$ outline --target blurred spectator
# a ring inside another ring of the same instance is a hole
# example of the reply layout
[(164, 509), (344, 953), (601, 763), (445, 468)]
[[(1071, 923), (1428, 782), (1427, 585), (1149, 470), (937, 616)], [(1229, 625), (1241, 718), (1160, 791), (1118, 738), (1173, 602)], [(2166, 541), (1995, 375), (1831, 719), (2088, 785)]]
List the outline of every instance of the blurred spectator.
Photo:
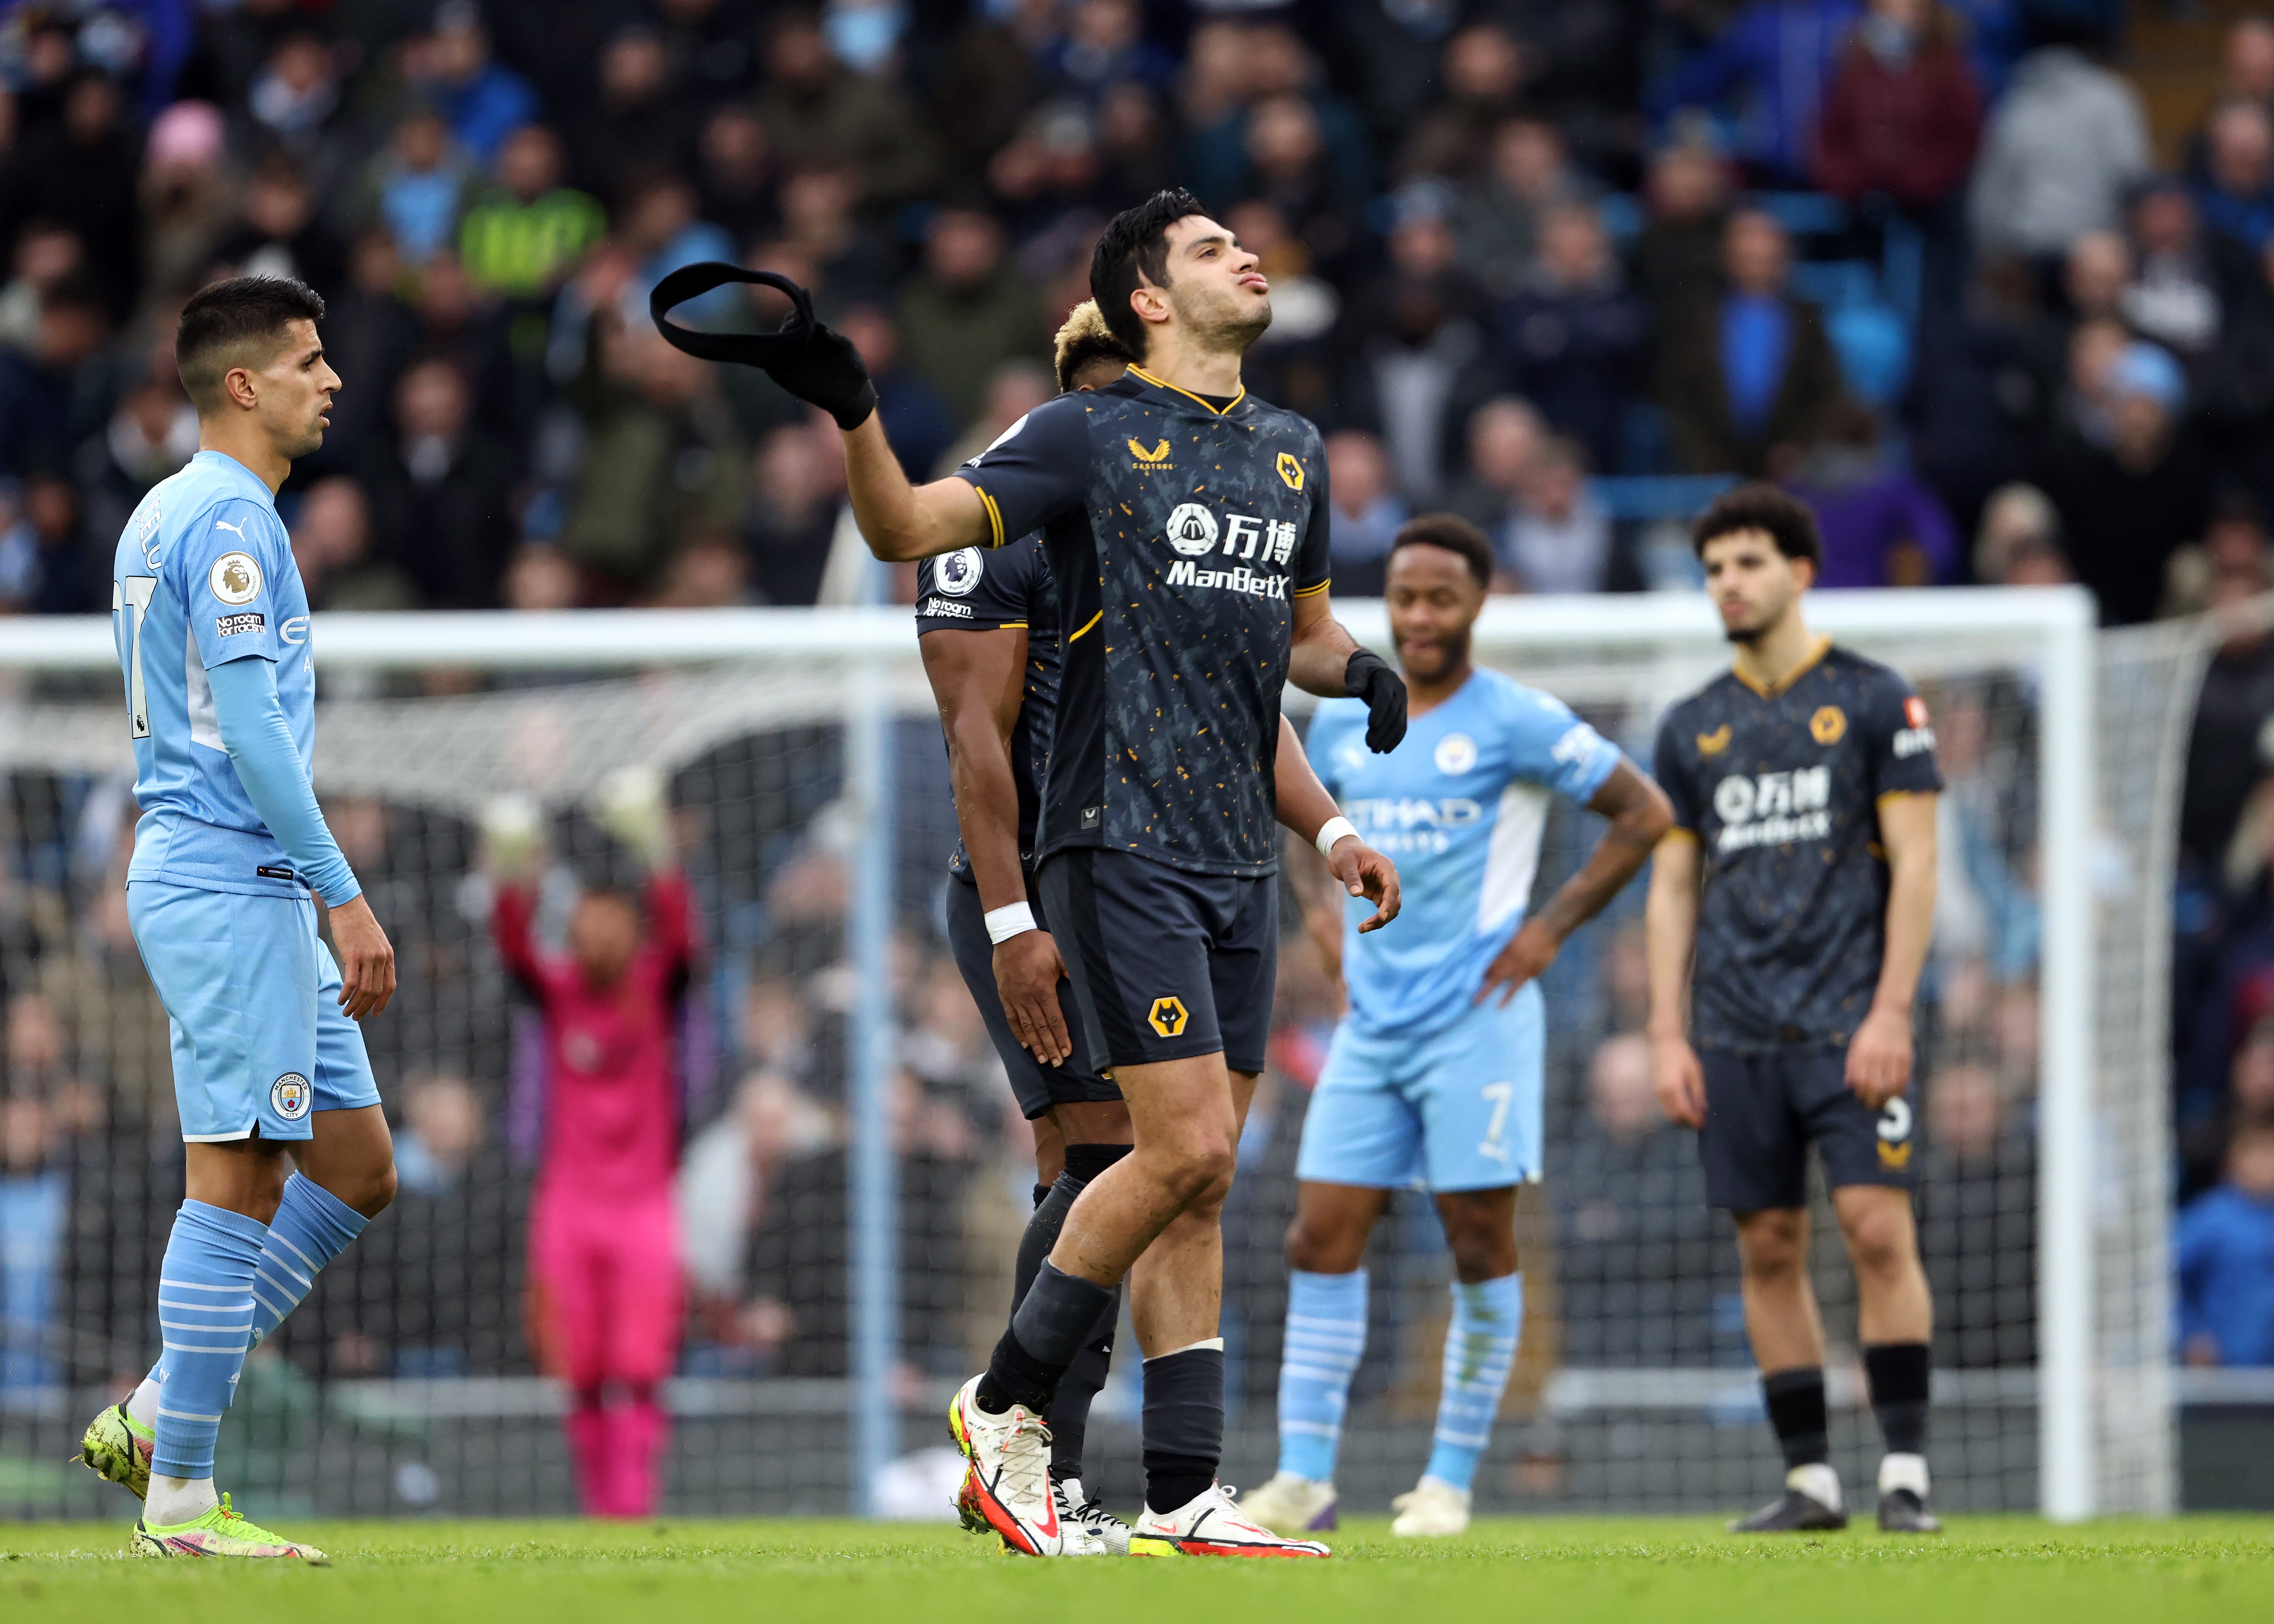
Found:
[(319, 480), (299, 497), (290, 530), (291, 548), (312, 607), (317, 609), (395, 610), (419, 607), (418, 590), (410, 578), (392, 564), (373, 560), (371, 551), (372, 524), (369, 502), (362, 486), (351, 477), (335, 475)]
[(1005, 258), (1002, 231), (991, 216), (975, 208), (948, 207), (934, 215), (926, 238), (923, 267), (904, 288), (894, 312), (909, 369), (937, 392), (960, 423), (968, 423), (979, 408), (989, 380), (1001, 363), (1039, 356), (1047, 337), (1037, 301)]
[(1520, 501), (1497, 540), (1502, 568), (1510, 578), (1502, 587), (1532, 593), (1584, 593), (1603, 590), (1608, 583), (1613, 560), (1613, 534), (1609, 515), (1586, 489), (1588, 458), (1585, 447), (1575, 440), (1548, 435), (1528, 458), (1522, 477)]
[(2179, 1354), (2190, 1366), (2274, 1366), (2274, 1269), (2267, 1262), (2274, 1254), (2274, 1124), (2255, 1124), (2238, 1131), (2227, 1154), (2225, 1182), (2180, 1213), (2175, 1235)]
[(912, 480), (922, 482), (958, 434), (960, 424), (939, 393), (925, 380), (900, 366), (898, 336), (891, 320), (875, 306), (863, 304), (850, 308), (835, 325), (856, 345), (878, 394), (877, 411), (894, 452)]
[(26, 349), (0, 348), (0, 474), (60, 469), (71, 447), (95, 430), (107, 414), (97, 363), (109, 332), (101, 293), (93, 282), (74, 277), (61, 282), (41, 293), (35, 342)]
[(86, 249), (86, 272), (113, 322), (124, 320), (139, 293), (140, 222), (135, 198), (142, 152), (142, 138), (118, 85), (100, 72), (86, 71), (72, 79), (63, 95), (62, 117), (52, 128), (30, 130), (0, 168), (0, 242), (12, 244), (26, 225), (37, 221), (62, 226), (74, 232)]
[(386, 225), (406, 264), (419, 267), (452, 239), (463, 196), (473, 177), (472, 166), (453, 143), (446, 123), (432, 108), (415, 108), (396, 124), (388, 145), (370, 162), (362, 184), (362, 214)]
[(1382, 594), (1390, 543), (1411, 511), (1396, 492), (1383, 445), (1373, 433), (1345, 429), (1328, 436), (1325, 442), (1332, 514), (1330, 545), (1333, 572), (1345, 597), (1374, 598)]
[(30, 1092), (0, 1092), (0, 1392), (18, 1392), (46, 1385), (57, 1367), (49, 1350), (70, 1207), (70, 1174), (59, 1154), (63, 1137), (43, 1101)]
[(2127, 211), (2136, 267), (2121, 292), (2119, 309), (2133, 330), (2187, 357), (2201, 356), (2212, 348), (2225, 326), (2255, 316), (2265, 301), (2264, 277), (2250, 253), (2230, 237), (2201, 229), (2195, 202), (2176, 177), (2159, 177), (2142, 185)]
[(643, 323), (641, 329), (612, 331), (603, 339), (601, 367), (584, 387), (591, 405), (589, 433), (560, 548), (590, 575), (592, 592), (603, 601), (621, 601), (659, 580), (669, 555), (692, 520), (732, 527), (740, 516), (745, 487), (746, 449), (717, 392), (716, 368), (675, 350)]
[(833, 424), (816, 415), (771, 431), (761, 442), (753, 463), (750, 496), (742, 526), (754, 566), (754, 585), (761, 601), (777, 605), (810, 605), (817, 599), (845, 492), (841, 440)]
[(660, 38), (651, 28), (636, 25), (620, 28), (606, 40), (598, 63), (598, 96), (566, 124), (576, 183), (619, 207), (633, 178), (655, 172), (683, 170), (694, 140), (696, 109), (674, 93), (670, 62)]
[(1630, 262), (1634, 287), (1661, 323), (1720, 279), (1729, 192), (1728, 166), (1713, 151), (1690, 142), (1665, 147), (1651, 161), (1646, 184), (1647, 217), (1630, 250)]
[(769, 1357), (792, 1328), (788, 1311), (777, 1298), (761, 1304), (749, 1301), (745, 1271), (756, 1223), (789, 1162), (826, 1150), (838, 1136), (827, 1112), (779, 1072), (760, 1070), (743, 1081), (729, 1110), (694, 1137), (682, 1160), (677, 1192), (683, 1255), (698, 1333), (712, 1342)]
[(479, 432), (473, 420), (472, 388), (462, 367), (438, 357), (416, 364), (403, 373), (395, 388), (392, 443), (364, 463), (363, 484), (370, 500), (377, 556), (408, 576), (425, 606), (442, 608), (486, 607), (495, 605), (512, 523), (508, 502), (513, 474), (508, 453)]
[[(315, 192), (301, 166), (280, 153), (260, 162), (245, 189), (236, 224), (214, 248), (214, 259), (234, 274), (290, 276), (304, 280), (328, 298), (339, 287), (343, 268), (340, 244), (320, 214)], [(379, 222), (392, 233), (392, 221)]]
[(2133, 280), (2134, 262), (2129, 242), (2121, 231), (2095, 230), (2081, 234), (2069, 246), (2062, 266), (2062, 290), (2074, 321), (2122, 320), (2125, 295)]
[(772, 232), (778, 222), (773, 151), (764, 124), (749, 106), (737, 103), (719, 108), (704, 122), (698, 143), (701, 214), (738, 241), (746, 242)]
[(1375, 151), (1393, 151), (1427, 107), (1438, 86), (1442, 44), (1460, 20), (1464, 8), (1455, 0), (1360, 0), (1330, 11), (1326, 49), (1337, 82), (1352, 87)]
[(1977, 254), (2014, 254), (2049, 261), (2081, 233), (2115, 227), (2124, 190), (2150, 167), (2147, 127), (2138, 95), (2127, 82), (2097, 64), (2073, 45), (2044, 46), (2022, 59), (1992, 118), (1971, 186), (1969, 217)]
[(606, 235), (607, 219), (598, 202), (587, 194), (563, 184), (564, 160), (558, 135), (545, 126), (531, 124), (515, 131), (505, 141), (497, 162), (497, 184), (477, 198), (465, 214), (457, 233), (461, 262), (472, 285), (484, 292), (531, 300), (550, 297)]
[(978, 414), (934, 468), (935, 477), (941, 477), (984, 451), (1020, 417), (1058, 394), (1054, 376), (1043, 366), (1023, 358), (1002, 362), (987, 379), (985, 397)]
[(1425, 182), (1408, 184), (1390, 199), (1396, 216), (1387, 242), (1389, 263), (1384, 276), (1345, 309), (1349, 332), (1341, 342), (1354, 351), (1354, 366), (1344, 375), (1342, 406), (1346, 419), (1373, 425), (1387, 448), (1396, 485), (1412, 503), (1431, 504), (1438, 500), (1456, 454), (1460, 425), (1493, 387), (1494, 374), (1484, 330), (1491, 315), (1484, 294), (1454, 263), (1456, 243), (1447, 215), (1449, 200), (1441, 184)]
[(1869, 411), (1851, 402), (1841, 402), (1829, 413), (1826, 438), (1812, 448), (1791, 477), (1792, 488), (1817, 510), (1824, 555), (1817, 583), (1826, 587), (1908, 587), (1932, 585), (1951, 579), (1958, 563), (1959, 544), (1955, 529), (1933, 492), (1908, 470), (1884, 462), (1879, 446), (1878, 425)]
[(403, 1126), (395, 1137), (395, 1155), (401, 1194), (432, 1198), (446, 1195), (459, 1185), (486, 1136), (485, 1116), (478, 1098), (464, 1079), (453, 1075), (430, 1075), (409, 1080), (403, 1091)]
[(1236, 195), (1261, 199), (1277, 210), (1293, 232), (1330, 275), (1352, 251), (1361, 194), (1355, 190), (1329, 146), (1317, 106), (1307, 97), (1291, 92), (1261, 100), (1248, 114), (1245, 124), (1246, 182)]
[(434, 102), (456, 143), (482, 168), (491, 165), (511, 133), (537, 117), (539, 106), (535, 91), (518, 72), (494, 59), (478, 6), (471, 0), (446, 0), (434, 10), (433, 31), (412, 56), (408, 79), (415, 91)]
[(2025, 1113), (2008, 1113), (1995, 1071), (1986, 1064), (1967, 1061), (1939, 1066), (1905, 1101), (1925, 1116), (1921, 1186), (1932, 1194), (1921, 1202), (1921, 1251), (1939, 1261), (1933, 1276), (1937, 1362), (1962, 1369), (2031, 1365), (2035, 1360), (2036, 1230), (2036, 1142)]
[(1494, 158), (1495, 132), (1522, 109), (1522, 97), (1530, 66), (1525, 47), (1500, 22), (1479, 19), (1452, 36), (1443, 51), (1442, 87), (1435, 102), (1406, 134), (1397, 154), (1397, 169), (1402, 177), (1426, 175), (1466, 179), (1478, 174)]
[(1818, 312), (1788, 292), (1790, 247), (1784, 229), (1766, 213), (1743, 209), (1731, 216), (1723, 236), (1722, 263), (1728, 290), (1717, 298), (1696, 299), (1674, 320), (1660, 345), (1659, 397), (1683, 464), (1694, 472), (1732, 471), (1758, 476), (1821, 438), (1831, 410), (1844, 395), (1838, 365)]
[(2059, 429), (2042, 455), (2034, 478), (2059, 510), (2068, 560), (2079, 581), (2095, 592), (2105, 625), (2126, 625), (2150, 619), (2157, 610), (2168, 560), (2180, 546), (2201, 537), (2208, 511), (2209, 469), (2180, 418), (2186, 398), (2185, 377), (2169, 352), (2151, 344), (2134, 342), (2100, 370), (2097, 383), (2108, 416), (2105, 441), (2095, 438), (2090, 422)]
[(1959, 43), (1959, 26), (1954, 15), (1936, 0), (1871, 0), (1841, 50), (1824, 98), (1812, 168), (1822, 188), (1853, 203), (1872, 193), (1884, 194), (1908, 211), (1924, 214), (1954, 194), (1966, 180), (1981, 136), (1982, 95)]
[(1811, 169), (1819, 99), (1861, 9), (1856, 0), (1754, 0), (1710, 41), (1698, 49), (1648, 97), (1649, 110), (1660, 120), (1684, 109), (1741, 108), (1734, 154), (1770, 184), (1804, 184)]
[(1600, 220), (1593, 207), (1568, 203), (1552, 209), (1545, 218), (1537, 262), (1525, 287), (1504, 304), (1500, 314), (1500, 342), (1509, 382), (1536, 407), (1549, 425), (1581, 443), (1595, 467), (1609, 470), (1618, 467), (1624, 416), (1640, 382), (1649, 325), (1645, 305), (1629, 295)]
[(10, 280), (0, 291), (0, 342), (21, 350), (35, 351), (40, 344), (41, 312), (50, 292), (75, 282), (84, 284), (85, 247), (76, 234), (65, 228), (36, 222), (27, 227), (15, 241)]
[(2196, 193), (2203, 220), (2210, 230), (2230, 238), (2255, 253), (2274, 236), (2274, 116), (2256, 102), (2233, 102), (2219, 108), (2208, 124), (2204, 177)]
[(506, 607), (520, 612), (540, 613), (579, 606), (583, 584), (577, 569), (553, 545), (525, 541), (516, 550), (508, 568), (503, 588)]
[(162, 294), (193, 282), (207, 264), (231, 217), (229, 178), (225, 168), (226, 124), (221, 110), (204, 102), (179, 102), (166, 109), (153, 124), (145, 149), (138, 199), (142, 220), (142, 282), (146, 289)]
[(1467, 431), (1467, 473), (1449, 497), (1445, 506), (1492, 535), (1505, 525), (1522, 493), (1525, 480), (1546, 431), (1538, 414), (1525, 401), (1503, 395), (1483, 403), (1470, 419)]
[(1113, 85), (1133, 82), (1159, 90), (1170, 86), (1178, 68), (1174, 59), (1146, 36), (1144, 12), (1136, 0), (1079, 0), (1070, 7), (1066, 33), (1043, 51), (1044, 70), (1087, 98), (1095, 99)]
[(86, 526), (90, 539), (117, 537), (147, 488), (180, 469), (198, 449), (197, 417), (175, 379), (153, 377), (124, 393), (102, 432), (80, 445), (72, 460), (72, 475), (87, 505)]
[(271, 53), (248, 91), (246, 109), (264, 136), (303, 163), (328, 169), (325, 137), (343, 108), (343, 79), (337, 57), (323, 40), (311, 33), (297, 32), (286, 34)]
[[(2274, 765), (2268, 750), (2267, 720), (2274, 716), (2274, 635), (2262, 619), (2237, 616), (2225, 632), (2206, 665), (2192, 720), (2180, 820), (2180, 847), (2205, 871), (2217, 873), (2223, 866), (2254, 786)], [(2239, 492), (2225, 498), (2215, 510), (2203, 550), (2210, 559), (2230, 558), (2247, 550), (2255, 555), (2247, 566), (2226, 562), (2217, 573), (2240, 578), (2240, 598), (2246, 603), (2263, 592), (2266, 584), (2265, 529), (2255, 501)]]
[(902, 202), (919, 195), (938, 176), (929, 127), (915, 107), (887, 77), (856, 71), (838, 57), (817, 18), (810, 11), (789, 8), (775, 13), (767, 25), (767, 83), (756, 105), (776, 152), (789, 168), (847, 163), (861, 175), (865, 199), (879, 206)]
[(1502, 298), (1517, 292), (1531, 274), (1542, 216), (1547, 209), (1574, 199), (1578, 186), (1568, 166), (1562, 138), (1552, 124), (1529, 117), (1507, 120), (1493, 133), (1484, 172), (1463, 186), (1455, 218), (1461, 267), (1492, 295)]

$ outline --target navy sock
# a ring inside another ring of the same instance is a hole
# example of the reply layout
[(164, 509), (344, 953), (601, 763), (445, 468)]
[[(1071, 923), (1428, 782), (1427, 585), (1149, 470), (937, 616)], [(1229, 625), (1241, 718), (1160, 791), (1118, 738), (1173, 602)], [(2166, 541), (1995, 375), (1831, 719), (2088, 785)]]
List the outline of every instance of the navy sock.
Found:
[(1768, 1416), (1780, 1443), (1788, 1470), (1828, 1462), (1828, 1412), (1821, 1367), (1803, 1367), (1777, 1372), (1762, 1377), (1762, 1387)]
[(1924, 1455), (1927, 1430), (1931, 1380), (1931, 1351), (1925, 1342), (1867, 1345), (1862, 1350), (1872, 1407), (1881, 1430), (1887, 1454)]
[(975, 1395), (982, 1410), (998, 1415), (1017, 1402), (1039, 1414), (1047, 1410), (1059, 1382), (1113, 1299), (1114, 1290), (1065, 1273), (1045, 1259), (980, 1380)]
[(1215, 1481), (1223, 1449), (1224, 1358), (1222, 1339), (1215, 1339), (1145, 1361), (1143, 1367), (1143, 1458), (1147, 1477), (1146, 1504), (1155, 1513), (1172, 1512), (1207, 1491)]

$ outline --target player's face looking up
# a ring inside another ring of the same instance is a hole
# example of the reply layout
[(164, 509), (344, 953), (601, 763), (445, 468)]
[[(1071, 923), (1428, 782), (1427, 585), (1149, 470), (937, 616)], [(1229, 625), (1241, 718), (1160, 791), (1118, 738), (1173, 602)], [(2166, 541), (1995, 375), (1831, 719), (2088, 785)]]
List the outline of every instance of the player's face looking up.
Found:
[(1467, 662), (1472, 629), (1486, 598), (1466, 559), (1445, 547), (1420, 544), (1400, 546), (1391, 554), (1384, 595), (1398, 660), (1411, 681), (1424, 688), (1441, 682)]
[(1766, 530), (1732, 531), (1706, 543), (1701, 553), (1708, 593), (1722, 619), (1726, 636), (1733, 643), (1750, 643), (1773, 635), (1814, 578), (1814, 566), (1806, 560), (1788, 559)]
[(639, 915), (630, 898), (618, 892), (587, 892), (578, 901), (569, 921), (568, 944), (571, 955), (590, 985), (606, 987), (621, 978), (638, 944), (640, 930)]
[(1173, 327), (1197, 350), (1242, 353), (1270, 324), (1269, 283), (1261, 272), (1259, 256), (1239, 246), (1229, 229), (1205, 215), (1190, 215), (1171, 223), (1166, 233), (1165, 281), (1157, 283), (1143, 277), (1131, 297), (1133, 307), (1148, 325), (1148, 358), (1158, 352), (1162, 327)]

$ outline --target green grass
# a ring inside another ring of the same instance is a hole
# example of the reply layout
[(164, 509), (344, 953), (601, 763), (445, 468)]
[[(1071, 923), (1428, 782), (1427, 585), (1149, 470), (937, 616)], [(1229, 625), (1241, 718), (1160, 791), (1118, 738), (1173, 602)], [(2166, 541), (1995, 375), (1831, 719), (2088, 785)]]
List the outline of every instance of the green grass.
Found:
[(0, 1620), (140, 1619), (173, 1623), (373, 1617), (400, 1624), (537, 1618), (556, 1624), (587, 1619), (881, 1620), (898, 1624), (968, 1619), (1058, 1624), (1244, 1624), (1245, 1620), (1396, 1620), (1424, 1624), (1532, 1624), (1533, 1620), (1829, 1624), (2011, 1624), (2274, 1620), (2274, 1519), (2207, 1518), (2056, 1530), (2027, 1518), (1963, 1519), (1940, 1541), (1906, 1543), (1864, 1531), (1802, 1539), (1732, 1539), (1698, 1520), (1489, 1520), (1465, 1540), (1414, 1547), (1368, 1520), (1342, 1530), (1330, 1562), (1034, 1560), (1002, 1557), (953, 1529), (815, 1521), (674, 1522), (623, 1526), (507, 1522), (294, 1523), (285, 1530), (328, 1547), (334, 1568), (159, 1563), (124, 1558), (125, 1524), (19, 1524), (0, 1529)]

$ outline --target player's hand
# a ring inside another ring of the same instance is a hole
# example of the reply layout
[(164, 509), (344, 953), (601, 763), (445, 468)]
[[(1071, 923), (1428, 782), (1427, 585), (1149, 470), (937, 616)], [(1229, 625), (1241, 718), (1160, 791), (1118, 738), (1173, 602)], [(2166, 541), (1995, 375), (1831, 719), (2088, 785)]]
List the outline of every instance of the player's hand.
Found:
[(1349, 894), (1377, 904), (1374, 914), (1358, 927), (1360, 933), (1374, 930), (1396, 919), (1402, 905), (1399, 877), (1393, 861), (1354, 835), (1346, 835), (1336, 842), (1327, 860), (1329, 869)]
[(1365, 740), (1371, 752), (1389, 754), (1404, 737), (1408, 718), (1408, 692), (1401, 676), (1377, 655), (1362, 648), (1352, 654), (1345, 665), (1345, 694), (1366, 701), (1370, 714)]
[(1482, 984), (1472, 1003), (1480, 1004), (1499, 988), (1498, 1007), (1505, 1009), (1517, 990), (1543, 974), (1559, 952), (1562, 939), (1538, 919), (1528, 919), (1488, 966)]
[(1912, 1026), (1907, 1014), (1875, 1005), (1854, 1034), (1847, 1049), (1845, 1069), (1847, 1086), (1868, 1109), (1877, 1111), (1909, 1087), (1913, 1063)]
[(1680, 1034), (1651, 1039), (1653, 1090), (1670, 1121), (1696, 1131), (1706, 1125), (1706, 1101), (1702, 1066), (1692, 1046)]
[(384, 1011), (397, 986), (395, 951), (364, 897), (360, 895), (329, 910), (329, 921), (333, 941), (340, 960), (343, 981), (339, 1003), (350, 1018), (358, 1020)]
[(1073, 1047), (1058, 994), (1058, 984), (1067, 974), (1051, 936), (1044, 930), (1025, 930), (994, 946), (992, 962), (1001, 1002), (1015, 1040), (1045, 1064), (1058, 1065), (1073, 1056)]

